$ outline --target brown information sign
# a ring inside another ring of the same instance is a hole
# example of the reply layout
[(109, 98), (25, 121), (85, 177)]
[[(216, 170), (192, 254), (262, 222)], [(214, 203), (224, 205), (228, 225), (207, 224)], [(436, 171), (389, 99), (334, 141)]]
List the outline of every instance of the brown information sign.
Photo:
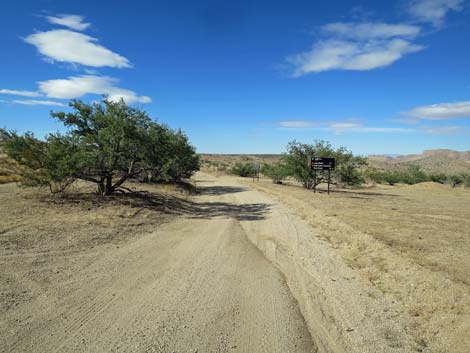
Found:
[(312, 157), (311, 160), (311, 169), (315, 171), (330, 170), (334, 170), (335, 168), (335, 158), (325, 157)]

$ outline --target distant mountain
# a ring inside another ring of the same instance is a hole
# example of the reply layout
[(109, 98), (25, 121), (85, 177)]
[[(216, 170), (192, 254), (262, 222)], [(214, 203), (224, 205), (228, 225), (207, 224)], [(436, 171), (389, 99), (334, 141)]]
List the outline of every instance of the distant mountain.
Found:
[(371, 155), (367, 157), (371, 165), (383, 169), (394, 169), (398, 170), (407, 168), (411, 165), (417, 165), (427, 172), (436, 173), (444, 173), (449, 174), (466, 172), (470, 172), (470, 151), (457, 151), (445, 149), (438, 149), (434, 150), (427, 150), (420, 154), (404, 155), (393, 157), (389, 155)]

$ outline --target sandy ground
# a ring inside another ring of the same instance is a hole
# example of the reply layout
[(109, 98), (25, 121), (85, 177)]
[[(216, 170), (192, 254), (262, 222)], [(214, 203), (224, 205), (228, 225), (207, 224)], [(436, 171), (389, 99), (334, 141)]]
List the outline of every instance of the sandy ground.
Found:
[[(291, 221), (297, 219), (292, 225), (292, 234), (298, 234), (301, 244), (299, 251), (292, 247), (292, 242), (286, 244), (294, 264), (306, 272), (296, 282), (304, 281), (309, 289), (305, 294), (296, 295), (322, 307), (325, 313), (322, 323), (337, 321), (337, 325), (352, 319), (351, 328), (362, 330), (370, 324), (377, 325), (380, 336), (391, 346), (406, 352), (470, 353), (470, 244), (470, 190), (456, 189), (433, 183), (427, 183), (411, 186), (380, 186), (358, 189), (335, 189), (331, 195), (315, 194), (300, 187), (273, 184), (267, 179), (255, 183), (245, 179), (244, 184), (253, 189), (259, 190), (276, 202), (283, 205)], [(341, 279), (342, 264), (347, 264), (349, 274), (346, 282)], [(348, 351), (364, 352), (369, 350), (359, 348), (362, 342), (356, 341)], [(312, 238), (305, 237), (305, 230), (297, 231), (302, 224), (309, 226)], [(335, 270), (330, 272), (333, 284), (327, 282), (329, 262)], [(282, 235), (274, 238), (276, 247), (282, 242)], [(283, 271), (291, 276), (294, 272), (289, 267)], [(330, 332), (335, 332), (335, 325), (331, 324)], [(339, 337), (335, 341), (341, 341), (349, 337)], [(374, 335), (363, 332), (366, 338)], [(322, 296), (322, 289), (330, 296)], [(307, 323), (310, 314), (305, 312)], [(360, 323), (362, 314), (365, 323)], [(278, 260), (282, 266), (286, 261)]]
[[(89, 224), (74, 223), (76, 227), (89, 229), (89, 238), (81, 233), (80, 240), (69, 238), (73, 213), (69, 212), (56, 224), (56, 228), (63, 224), (63, 235), (59, 240), (47, 235), (51, 230), (49, 223), (37, 221), (37, 232), (29, 228), (27, 222), (37, 214), (18, 215), (18, 209), (10, 207), (10, 218), (0, 225), (1, 249), (0, 265), (2, 302), (0, 320), (0, 352), (271, 352), (316, 352), (315, 347), (301, 312), (282, 275), (247, 238), (243, 224), (256, 223), (266, 218), (271, 206), (263, 202), (246, 202), (235, 195), (249, 193), (245, 188), (209, 179), (196, 182), (203, 192), (188, 206), (192, 211), (153, 226), (155, 231), (139, 233), (138, 221), (131, 227), (126, 223), (127, 232), (122, 232), (119, 240), (108, 234), (103, 238), (99, 234), (103, 228), (97, 222), (108, 217), (111, 210), (90, 209), (98, 216)], [(149, 210), (143, 207), (132, 212), (134, 219)], [(11, 197), (11, 190), (4, 187), (2, 201)], [(45, 211), (41, 218), (52, 216)], [(21, 235), (21, 241), (16, 241), (15, 235)], [(8, 207), (4, 207), (3, 214), (8, 213)], [(15, 197), (24, 197), (21, 191)], [(134, 236), (127, 234), (134, 229)]]
[[(253, 352), (410, 353), (414, 352), (468, 353), (470, 325), (470, 300), (464, 254), (468, 245), (467, 193), (429, 190), (424, 185), (400, 194), (396, 189), (346, 194), (320, 195), (314, 197), (303, 189), (231, 177), (199, 173), (195, 179), (201, 195), (185, 199), (168, 197), (117, 198), (108, 205), (95, 204), (89, 200), (77, 200), (77, 206), (43, 204), (39, 210), (23, 191), (13, 191), (11, 186), (0, 186), (0, 295), (0, 352)], [(436, 266), (439, 246), (442, 253)], [(420, 241), (427, 236), (428, 246)]]

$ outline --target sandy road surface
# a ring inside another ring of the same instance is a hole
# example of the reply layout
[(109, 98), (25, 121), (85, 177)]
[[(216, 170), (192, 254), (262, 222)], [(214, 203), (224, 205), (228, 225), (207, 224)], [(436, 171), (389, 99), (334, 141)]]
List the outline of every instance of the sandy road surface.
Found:
[(107, 247), (91, 261), (86, 256), (81, 264), (76, 259), (70, 264), (78, 269), (66, 281), (59, 283), (51, 281), (41, 296), (7, 313), (6, 317), (0, 318), (0, 352), (270, 352), (315, 352), (314, 346), (302, 315), (281, 274), (246, 237), (244, 224), (260, 222), (271, 211), (269, 203), (246, 203), (240, 195), (247, 190), (242, 187), (228, 184), (205, 175), (200, 175), (197, 183), (203, 194), (195, 198), (202, 213), (198, 216), (187, 216), (165, 225), (154, 232), (120, 245)]

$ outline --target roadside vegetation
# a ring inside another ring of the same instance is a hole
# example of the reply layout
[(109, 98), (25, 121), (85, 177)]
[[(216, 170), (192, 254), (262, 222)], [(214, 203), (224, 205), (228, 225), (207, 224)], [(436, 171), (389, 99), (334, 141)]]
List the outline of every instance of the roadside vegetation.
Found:
[(65, 133), (48, 134), (42, 141), (29, 132), (20, 135), (13, 131), (3, 131), (3, 148), (9, 158), (22, 167), (19, 171), (21, 176), (21, 185), (26, 186), (46, 186), (54, 193), (62, 192), (78, 179), (96, 184), (97, 193), (103, 195), (111, 195), (117, 192), (126, 190), (124, 183), (131, 179), (147, 182), (177, 182), (189, 177), (199, 169), (199, 157), (185, 134), (180, 130), (175, 130), (151, 120), (144, 111), (130, 107), (123, 102), (113, 102), (106, 99), (101, 102), (89, 105), (77, 100), (70, 102), (73, 113), (53, 112), (51, 116), (64, 124), (67, 129)]
[[(333, 157), (336, 161), (336, 169), (331, 171), (331, 183), (339, 187), (350, 187), (359, 186), (370, 183), (390, 185), (403, 184), (412, 185), (425, 182), (431, 182), (449, 185), (453, 187), (470, 187), (470, 173), (460, 172), (462, 173), (447, 174), (440, 172), (427, 172), (418, 165), (409, 164), (406, 169), (397, 170), (378, 168), (370, 165), (365, 157), (355, 155), (345, 147), (334, 148), (328, 141), (317, 140), (312, 144), (302, 143), (294, 140), (287, 145), (286, 152), (276, 161), (262, 165), (261, 173), (272, 180), (276, 184), (281, 184), (285, 181), (294, 179), (305, 188), (310, 189), (328, 181), (328, 171), (317, 171), (316, 174), (311, 170), (310, 161), (312, 157)], [(236, 162), (229, 170), (231, 174), (243, 177), (252, 177), (256, 171), (253, 163)]]
[(470, 187), (470, 173), (464, 173), (449, 175), (442, 173), (425, 173), (420, 167), (415, 165), (410, 165), (407, 170), (401, 171), (382, 170), (371, 168), (364, 173), (365, 178), (370, 181), (379, 184), (387, 184), (392, 186), (399, 183), (404, 184), (412, 185), (424, 182), (432, 182), (442, 184), (447, 184), (453, 187), (461, 186)]
[[(336, 159), (336, 169), (331, 171), (331, 182), (338, 185), (345, 186), (359, 185), (364, 182), (362, 170), (367, 164), (366, 159), (358, 156), (354, 156), (351, 151), (344, 147), (334, 148), (328, 141), (318, 140), (311, 144), (306, 144), (294, 140), (287, 145), (286, 151), (279, 162), (268, 164), (264, 164), (261, 171), (265, 176), (272, 178), (273, 182), (280, 184), (286, 179), (290, 177), (298, 181), (306, 188), (313, 188), (327, 181), (328, 175), (327, 171), (317, 171), (316, 175), (311, 171), (310, 162), (312, 157), (332, 157)], [(255, 172), (255, 168), (253, 164), (249, 163), (236, 163), (231, 170), (232, 174), (244, 177), (252, 176)]]
[(250, 177), (254, 176), (256, 172), (256, 168), (254, 164), (250, 163), (235, 163), (235, 165), (230, 169), (230, 173), (238, 176), (245, 177)]

